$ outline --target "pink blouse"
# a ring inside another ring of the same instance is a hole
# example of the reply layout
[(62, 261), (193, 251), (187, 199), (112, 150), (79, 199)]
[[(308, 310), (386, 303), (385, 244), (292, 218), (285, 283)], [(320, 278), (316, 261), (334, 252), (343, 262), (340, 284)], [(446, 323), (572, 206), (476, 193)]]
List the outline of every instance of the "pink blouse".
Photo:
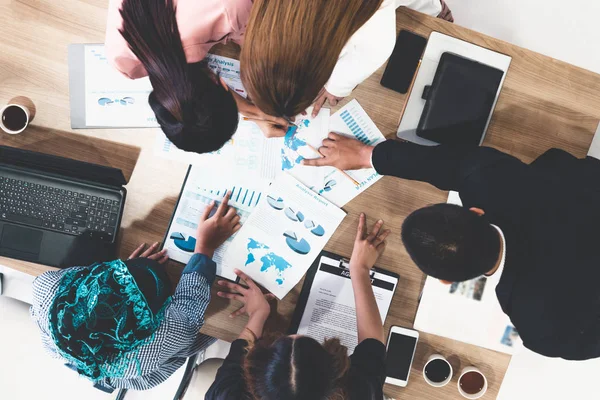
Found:
[[(252, 0), (174, 0), (176, 7), (176, 16), (183, 46), (188, 62), (193, 63), (202, 60), (213, 45), (226, 42), (232, 40), (239, 44), (242, 44), (252, 5)], [(143, 77), (147, 75), (145, 69), (129, 48), (127, 43), (118, 30), (122, 27), (122, 19), (119, 11), (123, 0), (110, 0), (109, 4), (105, 45), (108, 60), (122, 73), (132, 79)]]

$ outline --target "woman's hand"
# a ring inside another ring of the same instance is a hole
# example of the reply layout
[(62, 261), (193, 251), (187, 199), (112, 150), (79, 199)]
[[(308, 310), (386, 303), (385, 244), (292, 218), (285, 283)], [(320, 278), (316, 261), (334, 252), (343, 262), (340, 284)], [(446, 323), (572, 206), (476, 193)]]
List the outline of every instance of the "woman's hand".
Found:
[(228, 192), (212, 217), (209, 217), (215, 206), (215, 201), (212, 201), (205, 209), (199, 220), (196, 239), (195, 253), (200, 253), (212, 258), (215, 250), (225, 242), (230, 237), (241, 228), (240, 217), (236, 212), (235, 208), (227, 206), (232, 192)]
[(354, 272), (359, 274), (363, 272), (369, 272), (385, 249), (386, 245), (385, 240), (391, 231), (387, 230), (382, 231), (383, 221), (379, 219), (367, 236), (366, 218), (365, 214), (361, 212), (359, 219), (357, 233), (352, 254), (350, 261), (350, 267), (351, 277)]
[(314, 106), (312, 113), (312, 117), (315, 118), (319, 114), (320, 110), (327, 100), (329, 102), (330, 106), (335, 107), (338, 103), (340, 101), (344, 99), (344, 97), (338, 97), (330, 94), (324, 87), (319, 94), (314, 102), (313, 106)]
[[(285, 124), (271, 122), (270, 120), (266, 120), (250, 119), (257, 124), (263, 133), (267, 138), (282, 137), (286, 135), (288, 128), (288, 124), (286, 120)], [(269, 117), (270, 118), (276, 118), (274, 117)]]
[(242, 303), (242, 307), (229, 316), (233, 318), (247, 313), (250, 318), (257, 318), (266, 320), (270, 313), (270, 306), (268, 301), (274, 299), (274, 295), (270, 293), (264, 294), (258, 286), (253, 281), (253, 280), (240, 270), (235, 269), (235, 273), (249, 285), (247, 289), (240, 285), (232, 282), (222, 280), (218, 281), (218, 285), (228, 289), (229, 293), (220, 291), (217, 294), (219, 297), (236, 300)]
[(265, 113), (247, 99), (232, 91), (235, 100), (239, 111), (246, 118), (256, 123), (267, 138), (278, 137), (284, 137), (290, 124), (285, 118), (272, 116)]
[(143, 243), (135, 249), (132, 253), (128, 258), (129, 259), (142, 258), (146, 258), (154, 260), (161, 264), (163, 264), (168, 260), (167, 249), (164, 249), (160, 251), (156, 251), (160, 243), (156, 242), (153, 244), (144, 251), (146, 245), (147, 244)]

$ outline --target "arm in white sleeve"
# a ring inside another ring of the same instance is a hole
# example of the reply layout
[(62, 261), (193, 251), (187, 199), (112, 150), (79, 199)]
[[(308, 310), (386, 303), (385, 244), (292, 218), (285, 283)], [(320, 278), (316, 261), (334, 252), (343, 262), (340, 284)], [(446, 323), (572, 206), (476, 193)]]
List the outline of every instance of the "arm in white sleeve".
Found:
[(403, 6), (425, 14), (436, 17), (441, 13), (442, 9), (442, 5), (440, 0), (395, 0), (396, 7)]
[(395, 45), (396, 31), (396, 17), (394, 0), (385, 0), (381, 7), (350, 39), (342, 51), (331, 76), (324, 88), (331, 94), (340, 97), (345, 97), (351, 94), (352, 90), (366, 79), (382, 66), (391, 54)]

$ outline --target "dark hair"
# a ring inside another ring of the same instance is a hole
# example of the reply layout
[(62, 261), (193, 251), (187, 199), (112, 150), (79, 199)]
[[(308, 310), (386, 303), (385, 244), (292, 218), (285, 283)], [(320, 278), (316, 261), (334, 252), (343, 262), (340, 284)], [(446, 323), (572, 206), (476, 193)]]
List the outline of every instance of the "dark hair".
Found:
[(405, 220), (402, 227), (402, 240), (407, 251), (418, 267), (426, 274), (436, 278), (453, 282), (459, 282), (472, 279), (484, 274), (493, 269), (498, 260), (500, 251), (500, 239), (499, 234), (494, 227), (490, 225), (485, 215), (480, 216), (469, 210), (460, 206), (445, 203), (430, 206), (414, 211)]
[(146, 69), (153, 87), (149, 102), (164, 133), (179, 149), (201, 153), (214, 151), (222, 147), (233, 135), (238, 126), (238, 112), (233, 94), (211, 79), (200, 63), (188, 64), (179, 33), (173, 0), (124, 0), (120, 12), (123, 19), (121, 33), (132, 51)]
[(344, 398), (344, 378), (349, 369), (350, 362), (347, 353), (347, 348), (341, 345), (338, 339), (328, 339), (322, 345), (313, 339), (305, 336), (293, 337), (285, 336), (274, 341), (274, 338), (260, 339), (249, 352), (245, 360), (244, 368), (247, 386), (254, 400), (324, 400)]

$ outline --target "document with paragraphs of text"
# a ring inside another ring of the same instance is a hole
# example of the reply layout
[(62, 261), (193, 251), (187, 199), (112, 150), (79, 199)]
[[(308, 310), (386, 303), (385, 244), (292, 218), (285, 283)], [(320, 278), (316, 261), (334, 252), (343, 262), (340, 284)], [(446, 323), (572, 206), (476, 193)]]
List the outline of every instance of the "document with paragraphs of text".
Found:
[[(348, 261), (337, 255), (323, 251), (310, 269), (305, 280), (288, 333), (295, 333), (309, 336), (320, 342), (328, 338), (339, 338), (342, 344), (348, 348), (349, 354), (353, 352), (358, 343), (356, 309)], [(382, 321), (385, 322), (399, 279), (398, 275), (375, 267), (371, 272), (372, 287)]]

